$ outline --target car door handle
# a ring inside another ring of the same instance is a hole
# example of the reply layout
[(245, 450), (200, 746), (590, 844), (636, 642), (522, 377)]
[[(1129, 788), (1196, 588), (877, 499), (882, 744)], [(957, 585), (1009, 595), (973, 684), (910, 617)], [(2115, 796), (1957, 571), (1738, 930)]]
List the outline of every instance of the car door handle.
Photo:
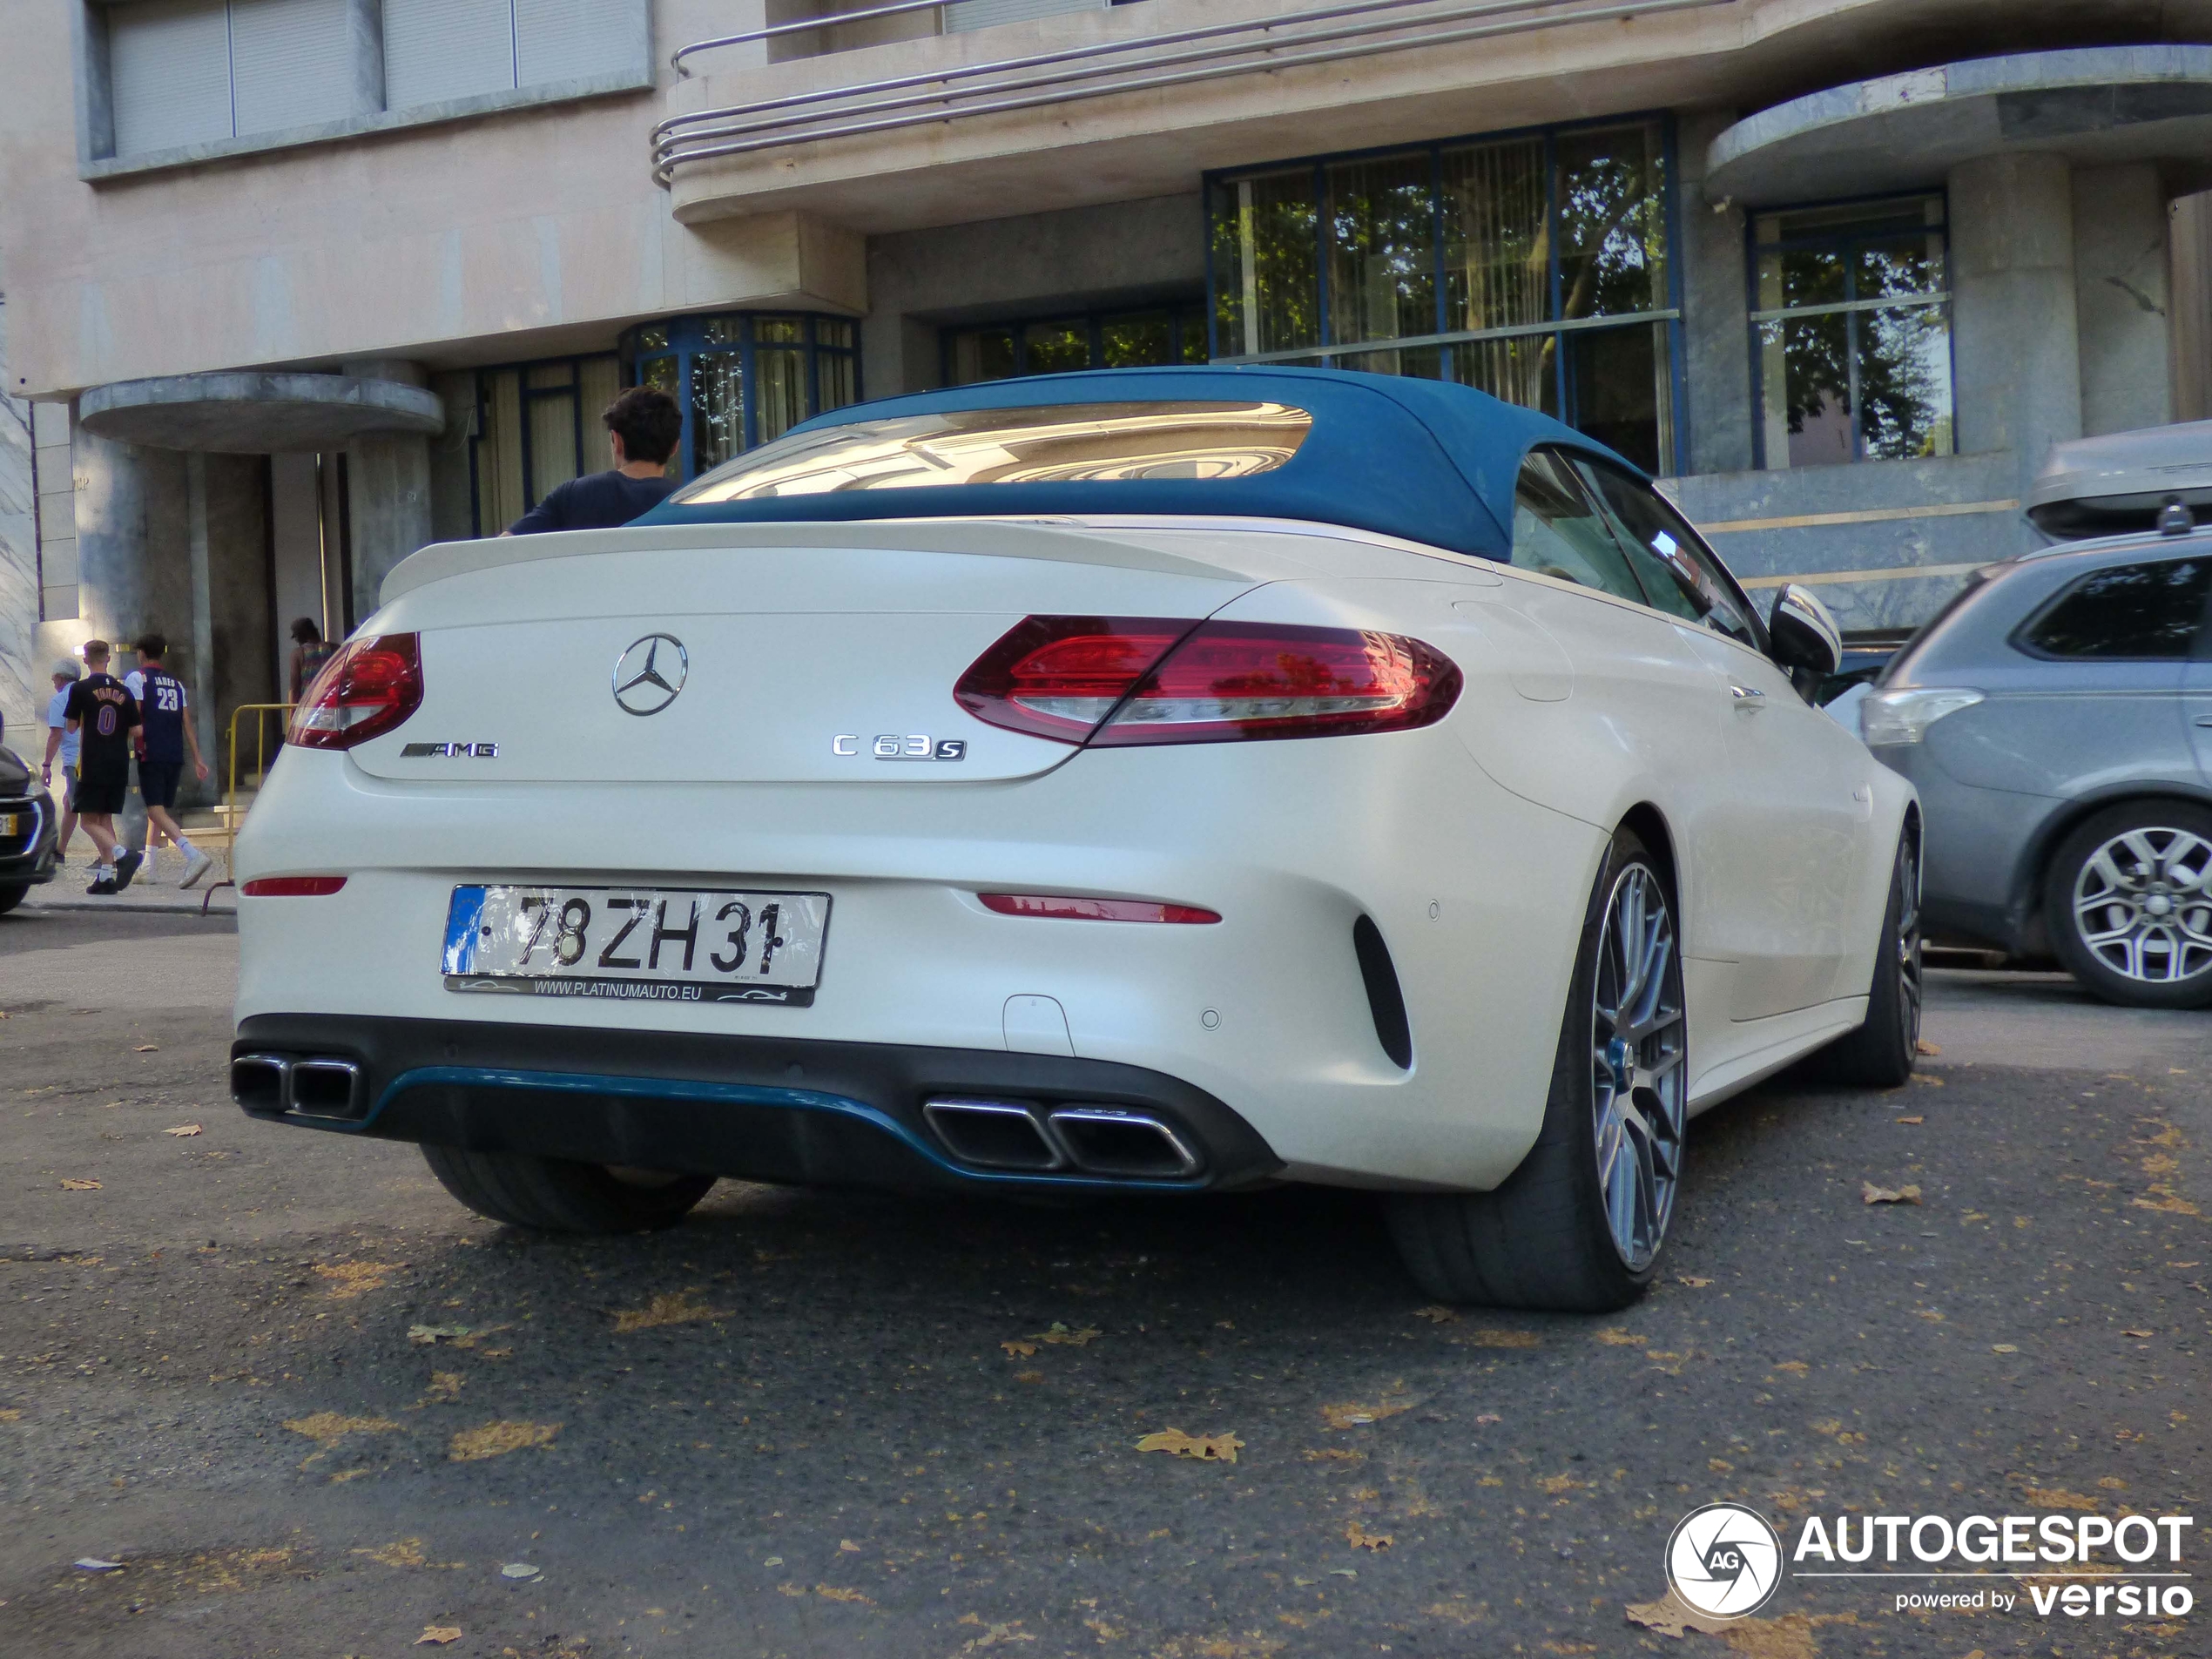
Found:
[(2212, 715), (2199, 716), (2195, 723), (2199, 726), (2207, 727), (2212, 727)]
[(1730, 687), (1735, 706), (1740, 711), (1756, 712), (1766, 706), (1765, 694), (1757, 689), (1735, 685)]

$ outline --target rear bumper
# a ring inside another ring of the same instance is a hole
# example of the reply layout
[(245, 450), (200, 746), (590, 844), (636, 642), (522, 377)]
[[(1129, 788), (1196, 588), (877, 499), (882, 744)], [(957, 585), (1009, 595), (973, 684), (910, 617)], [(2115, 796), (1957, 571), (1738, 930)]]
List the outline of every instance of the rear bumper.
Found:
[[(755, 1036), (643, 1032), (330, 1015), (268, 1014), (245, 1019), (233, 1047), (233, 1068), (246, 1061), (239, 1105), (258, 1118), (383, 1138), (773, 1182), (914, 1188), (1196, 1191), (1251, 1184), (1276, 1174), (1284, 1165), (1250, 1124), (1210, 1093), (1157, 1071), (1102, 1061), (1004, 1052)], [(1188, 1173), (1119, 1173), (1065, 1161), (1060, 1170), (993, 1169), (961, 1155), (923, 1112), (928, 1101), (982, 1100), (1026, 1107), (1040, 1119), (1073, 1106), (1138, 1115), (1164, 1125), (1197, 1163)], [(325, 1064), (293, 1109), (263, 1086), (277, 1074), (263, 1061), (345, 1062), (358, 1073), (348, 1089), (343, 1067)]]

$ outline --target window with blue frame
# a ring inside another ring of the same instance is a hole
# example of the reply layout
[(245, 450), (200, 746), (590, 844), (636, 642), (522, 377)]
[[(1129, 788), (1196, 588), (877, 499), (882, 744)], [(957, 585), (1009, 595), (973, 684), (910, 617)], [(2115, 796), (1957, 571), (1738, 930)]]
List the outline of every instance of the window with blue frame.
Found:
[(1035, 374), (1091, 369), (1202, 364), (1207, 361), (1206, 311), (1202, 299), (1185, 303), (946, 328), (941, 334), (944, 384), (953, 386)]
[(1758, 214), (1750, 227), (1764, 466), (1778, 469), (1949, 455), (1955, 448), (1945, 199), (1930, 194)]
[(1656, 118), (1516, 133), (1256, 168), (1208, 177), (1213, 361), (1283, 362), (1447, 379), (1558, 416), (1656, 474), (1678, 471), (1679, 304), (1670, 253), (1673, 201), (1669, 125)]
[(860, 398), (857, 327), (851, 320), (809, 314), (738, 313), (675, 319), (632, 329), (621, 342), (624, 382), (658, 387), (675, 398), (685, 416), (678, 475), (687, 481), (751, 448), (772, 441), (807, 418), (853, 403)]

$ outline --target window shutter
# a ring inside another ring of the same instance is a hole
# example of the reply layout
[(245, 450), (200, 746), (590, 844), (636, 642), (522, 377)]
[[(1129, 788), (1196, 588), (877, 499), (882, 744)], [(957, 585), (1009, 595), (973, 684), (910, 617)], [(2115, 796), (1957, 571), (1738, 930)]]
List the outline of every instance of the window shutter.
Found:
[(533, 86), (644, 69), (646, 56), (637, 5), (610, 3), (608, 0), (514, 0), (517, 86)]
[(231, 25), (236, 129), (239, 136), (339, 120), (358, 113), (353, 61), (348, 0), (233, 0)]
[(117, 155), (144, 154), (233, 136), (228, 21), (224, 0), (141, 0), (108, 10), (111, 84)]
[(384, 0), (386, 107), (395, 111), (514, 88), (516, 84), (510, 0)]
[(1069, 12), (1107, 9), (1111, 0), (958, 0), (943, 7), (943, 27), (946, 33), (969, 31), (1008, 23)]

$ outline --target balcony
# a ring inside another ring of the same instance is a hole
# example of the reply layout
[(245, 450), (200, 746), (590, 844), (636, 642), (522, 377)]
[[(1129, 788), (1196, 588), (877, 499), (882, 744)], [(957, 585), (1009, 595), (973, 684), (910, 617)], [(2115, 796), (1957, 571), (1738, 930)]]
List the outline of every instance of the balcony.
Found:
[(683, 223), (799, 207), (870, 233), (1191, 190), (1203, 169), (1558, 118), (1563, 81), (1588, 111), (1652, 106), (1685, 91), (1653, 65), (1706, 59), (1742, 44), (1743, 17), (1772, 0), (1163, 0), (1072, 10), (994, 27), (939, 33), (954, 7), (927, 0), (893, 0), (690, 44), (673, 54), (679, 78), (665, 92), (668, 114), (651, 132), (651, 167)]

